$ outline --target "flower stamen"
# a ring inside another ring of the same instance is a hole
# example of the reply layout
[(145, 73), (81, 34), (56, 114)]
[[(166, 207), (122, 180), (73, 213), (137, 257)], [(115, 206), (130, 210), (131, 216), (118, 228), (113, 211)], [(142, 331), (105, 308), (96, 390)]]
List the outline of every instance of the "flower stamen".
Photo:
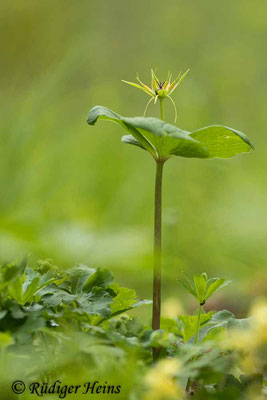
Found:
[(172, 75), (169, 70), (167, 78), (164, 82), (161, 82), (156, 75), (154, 70), (151, 68), (151, 87), (143, 83), (140, 79), (138, 73), (137, 74), (136, 78), (139, 84), (123, 80), (123, 82), (142, 90), (151, 97), (151, 98), (146, 105), (144, 115), (145, 117), (148, 107), (154, 98), (154, 104), (156, 104), (158, 99), (161, 101), (165, 99), (165, 98), (169, 98), (174, 108), (174, 124), (177, 119), (177, 109), (175, 104), (173, 100), (170, 96), (174, 91), (181, 83), (188, 73), (189, 69), (184, 73), (180, 72), (175, 80), (171, 83)]

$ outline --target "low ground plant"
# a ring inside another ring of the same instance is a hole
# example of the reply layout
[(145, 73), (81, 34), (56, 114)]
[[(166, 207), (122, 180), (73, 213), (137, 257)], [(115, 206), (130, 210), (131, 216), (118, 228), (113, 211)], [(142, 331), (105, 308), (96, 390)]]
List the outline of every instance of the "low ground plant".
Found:
[[(137, 300), (135, 290), (121, 287), (114, 282), (112, 273), (106, 269), (96, 269), (83, 265), (63, 270), (54, 265), (51, 260), (45, 260), (32, 267), (28, 267), (25, 262), (0, 265), (1, 296), (0, 301), (0, 365), (1, 371), (0, 386), (2, 399), (30, 399), (44, 396), (49, 399), (67, 398), (74, 399), (85, 399), (84, 391), (91, 398), (117, 398), (135, 400), (173, 400), (190, 398), (203, 399), (264, 399), (264, 377), (267, 367), (266, 363), (267, 323), (266, 315), (267, 303), (262, 300), (255, 304), (248, 318), (238, 319), (228, 310), (206, 312), (204, 303), (228, 282), (217, 278), (208, 279), (206, 274), (196, 275), (191, 279), (184, 276), (180, 279), (188, 292), (196, 298), (201, 311), (193, 315), (178, 315), (174, 318), (162, 318), (160, 330), (154, 330), (126, 312), (140, 306), (147, 307), (148, 300)], [(12, 384), (19, 380), (25, 383), (25, 393), (18, 395), (11, 390)], [(75, 393), (65, 392), (70, 385), (83, 386)], [(152, 348), (158, 349), (158, 361), (153, 363)], [(33, 382), (40, 384), (33, 389)]]

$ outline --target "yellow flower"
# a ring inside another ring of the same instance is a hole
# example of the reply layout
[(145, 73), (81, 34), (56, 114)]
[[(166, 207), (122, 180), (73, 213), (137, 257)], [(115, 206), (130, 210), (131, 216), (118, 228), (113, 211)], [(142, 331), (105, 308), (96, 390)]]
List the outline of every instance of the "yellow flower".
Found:
[(267, 301), (260, 299), (255, 302), (250, 311), (251, 318), (251, 328), (245, 329), (236, 329), (230, 330), (227, 334), (221, 346), (225, 349), (234, 349), (240, 352), (242, 356), (240, 363), (240, 368), (247, 373), (254, 373), (266, 369), (266, 359), (267, 353), (266, 349), (267, 337)]
[(253, 320), (254, 341), (256, 340), (257, 343), (267, 343), (267, 301), (263, 299), (258, 299), (254, 304), (251, 309), (250, 315), (252, 316)]
[(180, 72), (176, 79), (172, 82), (172, 74), (169, 73), (167, 78), (165, 81), (161, 82), (155, 74), (152, 68), (151, 73), (151, 87), (150, 87), (142, 82), (137, 74), (136, 78), (139, 84), (123, 80), (122, 81), (143, 91), (151, 97), (147, 104), (145, 108), (144, 115), (145, 117), (149, 104), (154, 100), (155, 105), (158, 99), (161, 101), (166, 98), (167, 98), (171, 101), (174, 108), (175, 114), (174, 123), (177, 119), (177, 110), (174, 102), (170, 95), (174, 92), (174, 91), (181, 83), (188, 73), (189, 69), (183, 74)]
[(175, 378), (177, 374), (181, 367), (181, 365), (179, 361), (175, 359), (166, 359), (159, 362), (153, 370), (149, 371), (146, 377), (147, 391), (144, 396), (142, 400), (177, 400), (182, 399), (183, 394), (181, 389), (177, 383)]
[(164, 317), (169, 318), (174, 318), (178, 316), (176, 315), (182, 314), (184, 311), (182, 305), (176, 298), (172, 297), (170, 297), (163, 303), (162, 308), (162, 313)]

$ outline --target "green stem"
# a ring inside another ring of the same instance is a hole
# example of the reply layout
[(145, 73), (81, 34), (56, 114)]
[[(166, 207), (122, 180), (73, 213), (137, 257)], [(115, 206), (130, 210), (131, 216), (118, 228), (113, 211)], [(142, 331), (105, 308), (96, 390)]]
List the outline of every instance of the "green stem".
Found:
[[(199, 305), (198, 314), (196, 330), (195, 335), (194, 344), (197, 344), (198, 342), (199, 330), (200, 326), (200, 322), (202, 309), (202, 305), (200, 303)], [(186, 392), (189, 392), (190, 387), (192, 382), (191, 383), (191, 379), (189, 376), (186, 387)], [(195, 355), (192, 360), (192, 361), (196, 360), (196, 355)]]
[[(155, 194), (154, 213), (154, 258), (153, 281), (153, 301), (152, 324), (152, 329), (156, 330), (160, 329), (161, 301), (161, 252), (162, 230), (162, 181), (163, 169), (164, 161), (157, 159), (156, 164)], [(164, 114), (163, 99), (159, 97), (161, 119), (164, 120)], [(153, 359), (154, 361), (158, 358), (160, 349), (156, 348), (153, 348)]]
[(163, 98), (159, 98), (160, 108), (160, 109), (161, 120), (164, 120), (164, 108), (163, 103), (164, 99)]
[(198, 315), (196, 330), (194, 343), (197, 344), (198, 342), (199, 331), (200, 325), (200, 320), (201, 316), (202, 306), (203, 305), (199, 304)]
[[(164, 161), (157, 161), (156, 173), (155, 186), (155, 199), (154, 222), (154, 260), (153, 283), (153, 304), (152, 325), (152, 329), (156, 330), (160, 329), (161, 298), (161, 251), (162, 229), (162, 177)], [(158, 349), (153, 349), (153, 356), (154, 360), (158, 357)]]

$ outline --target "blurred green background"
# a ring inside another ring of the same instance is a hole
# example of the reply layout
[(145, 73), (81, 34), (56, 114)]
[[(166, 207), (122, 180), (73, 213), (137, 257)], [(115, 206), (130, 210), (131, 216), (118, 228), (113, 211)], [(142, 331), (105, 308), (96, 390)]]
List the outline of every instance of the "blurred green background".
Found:
[[(260, 0), (191, 1), (173, 0), (163, 2), (158, 0), (113, 1), (99, 0), (44, 0), (2, 0), (0, 5), (1, 61), (0, 212), (0, 260), (13, 260), (30, 254), (30, 264), (41, 258), (52, 258), (59, 266), (66, 267), (79, 262), (112, 269), (120, 283), (136, 289), (139, 296), (150, 298), (152, 272), (154, 163), (149, 155), (135, 148), (119, 143), (123, 132), (118, 126), (103, 122), (92, 128), (86, 124), (87, 111), (96, 104), (102, 104), (126, 116), (142, 115), (147, 99), (146, 95), (122, 83), (121, 79), (134, 81), (137, 70), (144, 82), (150, 82), (150, 67), (156, 67), (160, 78), (164, 80), (169, 69), (175, 74), (190, 67), (190, 74), (173, 95), (179, 114), (177, 125), (183, 129), (190, 130), (217, 123), (234, 127), (246, 133), (255, 145), (257, 151), (228, 160), (200, 160), (176, 158), (166, 164), (164, 182), (164, 220), (163, 239), (164, 245), (163, 298), (179, 296), (183, 304), (188, 298), (177, 284), (181, 269), (190, 273), (204, 271), (234, 280), (232, 284), (211, 306), (226, 307), (242, 315), (255, 295), (262, 295), (266, 289), (265, 273), (267, 245), (266, 126), (266, 81), (267, 3)], [(150, 108), (149, 115), (158, 115), (158, 105)], [(167, 119), (172, 122), (172, 108), (167, 111)]]

